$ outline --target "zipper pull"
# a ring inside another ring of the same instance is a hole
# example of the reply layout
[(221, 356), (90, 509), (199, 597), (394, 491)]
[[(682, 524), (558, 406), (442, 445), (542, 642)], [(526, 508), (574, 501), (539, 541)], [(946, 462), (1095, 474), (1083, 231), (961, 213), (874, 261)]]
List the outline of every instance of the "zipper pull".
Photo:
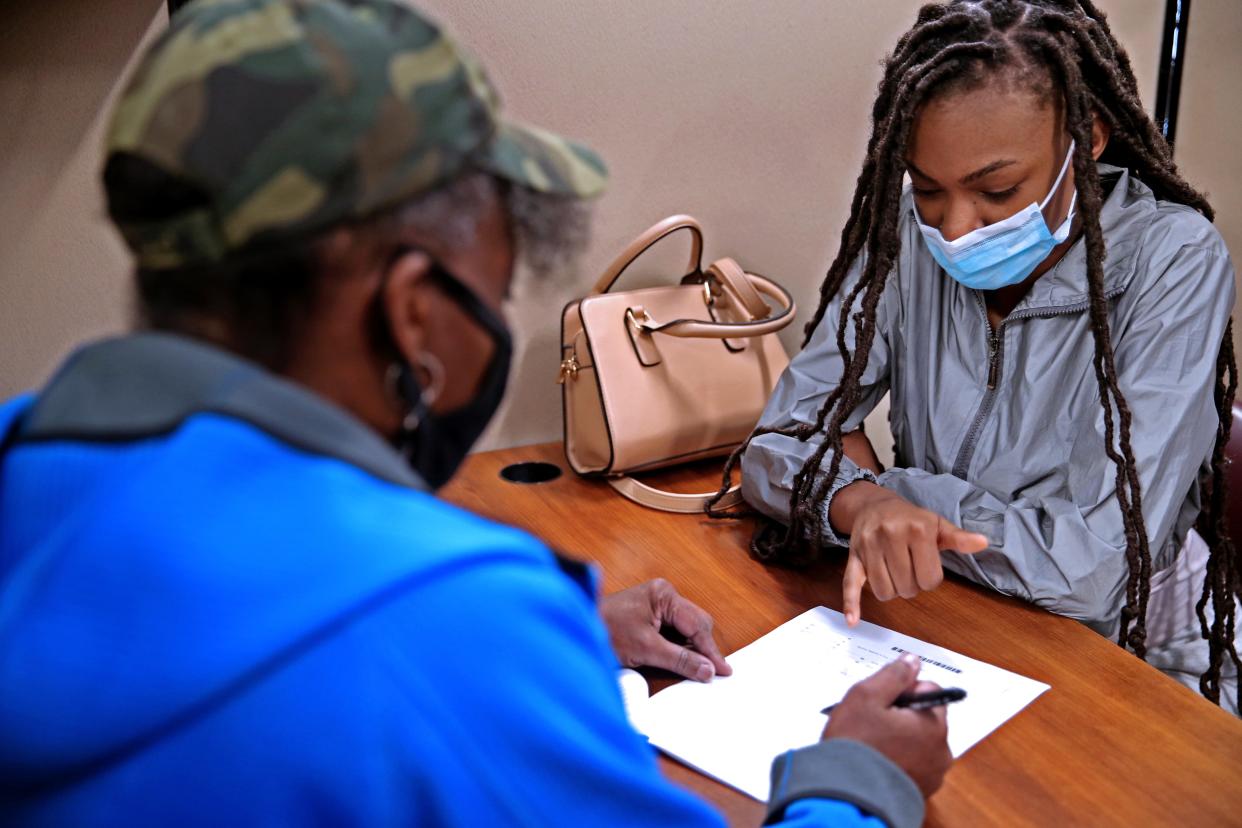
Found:
[(999, 346), (997, 333), (993, 330), (989, 337), (989, 366), (987, 386), (988, 390), (995, 390), (999, 377)]
[(562, 385), (569, 379), (574, 379), (580, 367), (575, 354), (571, 354), (568, 358), (563, 360), (560, 366), (557, 382)]

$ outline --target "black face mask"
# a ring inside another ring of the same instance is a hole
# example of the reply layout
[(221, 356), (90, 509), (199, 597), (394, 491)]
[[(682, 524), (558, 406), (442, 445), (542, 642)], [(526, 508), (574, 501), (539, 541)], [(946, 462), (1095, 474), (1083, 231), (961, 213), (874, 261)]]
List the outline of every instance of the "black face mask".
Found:
[(475, 397), (463, 406), (441, 414), (432, 412), (424, 399), (423, 391), (409, 364), (403, 359), (398, 361), (397, 391), (410, 409), (395, 442), (411, 467), (435, 490), (450, 480), (499, 407), (505, 392), (512, 356), (512, 339), (507, 327), (476, 295), (438, 265), (433, 275), (440, 287), (476, 320), (492, 337), (495, 349)]

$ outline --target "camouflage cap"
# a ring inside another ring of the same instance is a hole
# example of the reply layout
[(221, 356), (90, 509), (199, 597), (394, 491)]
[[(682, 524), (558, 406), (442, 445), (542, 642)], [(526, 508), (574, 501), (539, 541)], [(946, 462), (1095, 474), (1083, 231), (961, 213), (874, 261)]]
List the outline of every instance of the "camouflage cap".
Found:
[(106, 158), (128, 152), (206, 194), (208, 205), (153, 220), (115, 220), (141, 267), (160, 269), (212, 263), (240, 250), (317, 232), (346, 219), (366, 216), (442, 185), (467, 168), (478, 168), (538, 191), (589, 198), (602, 190), (607, 175), (603, 163), (590, 149), (544, 131), (499, 120), (499, 99), (480, 66), (423, 15), (397, 0), (197, 0), (175, 15), (169, 30), (145, 53), (113, 113), (106, 141)]

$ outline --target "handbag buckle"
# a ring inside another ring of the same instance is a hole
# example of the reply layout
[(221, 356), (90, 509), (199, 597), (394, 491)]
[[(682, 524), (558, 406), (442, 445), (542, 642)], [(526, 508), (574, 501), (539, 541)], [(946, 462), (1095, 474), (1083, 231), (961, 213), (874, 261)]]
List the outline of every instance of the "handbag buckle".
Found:
[(635, 308), (627, 308), (625, 315), (626, 321), (634, 332), (639, 333), (651, 333), (652, 329), (659, 326), (642, 306)]
[(644, 307), (639, 306), (627, 309), (625, 315), (629, 337), (639, 362), (644, 367), (652, 367), (661, 363), (660, 352), (652, 334), (659, 330), (659, 325), (650, 315)]
[(715, 304), (717, 297), (723, 295), (723, 289), (718, 286), (715, 290), (712, 286), (716, 284), (716, 280), (708, 275), (702, 282), (705, 303), (707, 307), (711, 308)]

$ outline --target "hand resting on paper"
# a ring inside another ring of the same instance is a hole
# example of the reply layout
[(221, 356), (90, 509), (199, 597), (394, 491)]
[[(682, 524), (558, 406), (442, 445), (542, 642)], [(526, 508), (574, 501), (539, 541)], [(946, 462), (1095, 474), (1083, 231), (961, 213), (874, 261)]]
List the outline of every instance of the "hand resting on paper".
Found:
[[(829, 519), (837, 532), (850, 537), (849, 553), (843, 580), (843, 613), (851, 627), (861, 618), (861, 595), (864, 584), (869, 584), (876, 598), (884, 602), (895, 597), (914, 598), (919, 592), (933, 589), (944, 580), (940, 551), (949, 549), (966, 555), (986, 550), (989, 540), (983, 535), (963, 530), (936, 513), (918, 507), (896, 494), (868, 481), (859, 480), (839, 490), (831, 501)], [(845, 455), (862, 467), (877, 471), (881, 468), (869, 440), (860, 430), (842, 438)]]
[(919, 663), (917, 657), (907, 654), (852, 687), (832, 712), (823, 734), (822, 739), (844, 738), (864, 743), (881, 753), (908, 774), (927, 798), (939, 788), (953, 760), (947, 741), (946, 708), (942, 706), (924, 710), (915, 710), (889, 707), (897, 696), (906, 691), (923, 692), (939, 689), (934, 683), (918, 681)]
[[(599, 611), (609, 632), (614, 651), (622, 665), (628, 667), (649, 666), (658, 667), (698, 681), (708, 681), (716, 675), (729, 675), (733, 670), (724, 660), (712, 634), (713, 622), (708, 613), (679, 594), (672, 584), (663, 579), (658, 579), (600, 598)], [(685, 645), (674, 643), (661, 634), (661, 627), (670, 627), (687, 640)]]

